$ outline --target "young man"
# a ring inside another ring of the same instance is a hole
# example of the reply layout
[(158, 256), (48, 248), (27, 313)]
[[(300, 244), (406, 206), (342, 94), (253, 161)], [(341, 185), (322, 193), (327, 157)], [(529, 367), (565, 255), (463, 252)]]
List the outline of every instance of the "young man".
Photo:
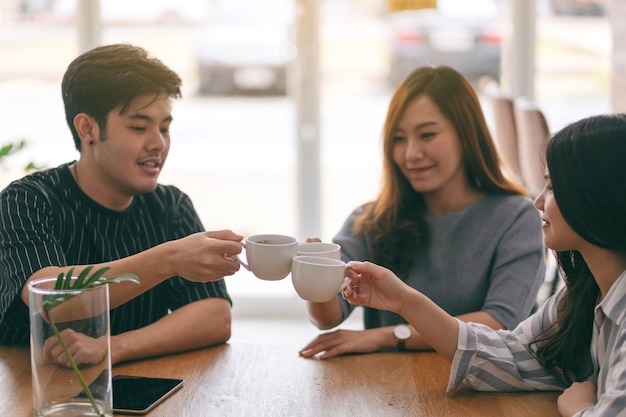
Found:
[[(111, 353), (113, 363), (193, 349), (226, 342), (230, 336), (230, 299), (222, 278), (235, 273), (240, 268), (233, 256), (241, 252), (241, 236), (229, 230), (206, 232), (188, 196), (173, 186), (163, 186), (157, 182), (170, 148), (171, 100), (181, 97), (179, 76), (158, 60), (148, 56), (143, 49), (129, 45), (109, 45), (96, 48), (81, 55), (70, 64), (63, 78), (62, 91), (67, 121), (80, 157), (78, 161), (29, 175), (9, 185), (0, 195), (0, 344), (27, 344), (29, 339), (28, 295), (27, 283), (38, 278), (56, 276), (73, 268), (76, 275), (88, 265), (112, 267), (107, 276), (131, 272), (139, 277), (142, 285), (123, 283), (110, 286), (111, 318)], [(101, 351), (96, 340), (77, 334), (69, 340), (71, 350), (87, 352), (96, 359)], [(50, 359), (65, 363), (64, 354), (50, 351)]]

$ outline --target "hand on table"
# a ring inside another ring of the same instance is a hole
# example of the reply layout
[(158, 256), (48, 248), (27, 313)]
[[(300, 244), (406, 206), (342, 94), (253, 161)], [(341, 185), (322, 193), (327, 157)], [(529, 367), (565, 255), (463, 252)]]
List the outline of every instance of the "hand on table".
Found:
[(571, 386), (564, 390), (562, 394), (558, 398), (557, 404), (559, 413), (564, 417), (571, 417), (583, 409), (594, 406), (597, 402), (596, 391), (596, 385), (588, 381), (584, 382), (574, 382)]
[(319, 359), (325, 359), (348, 353), (365, 353), (376, 352), (383, 346), (385, 335), (383, 329), (371, 329), (367, 330), (337, 330), (319, 335), (299, 352), (302, 357), (312, 357), (320, 353)]
[[(106, 337), (94, 338), (90, 337), (82, 333), (77, 332), (71, 329), (63, 329), (60, 333), (70, 353), (74, 359), (75, 363), (79, 366), (83, 364), (96, 364), (102, 361), (106, 355), (107, 347)], [(64, 366), (71, 367), (69, 360), (56, 336), (52, 336), (45, 341), (43, 349), (44, 358), (49, 361), (56, 362)]]

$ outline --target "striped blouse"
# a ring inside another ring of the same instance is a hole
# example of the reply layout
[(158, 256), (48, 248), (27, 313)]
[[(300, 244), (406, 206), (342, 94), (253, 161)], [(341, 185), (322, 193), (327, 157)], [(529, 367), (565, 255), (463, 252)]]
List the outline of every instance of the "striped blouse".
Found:
[[(495, 331), (485, 326), (459, 322), (458, 348), (453, 360), (448, 392), (451, 392), (464, 383), (475, 390), (488, 391), (543, 390), (562, 390), (567, 387), (563, 379), (546, 371), (537, 360), (533, 350), (528, 344), (541, 330), (555, 320), (557, 300), (563, 295), (565, 288), (547, 301), (537, 312), (511, 331)], [(580, 411), (574, 417), (605, 417), (626, 416), (626, 270), (615, 282), (604, 299), (595, 307), (592, 341), (590, 348), (593, 370), (590, 380), (596, 384), (598, 401), (596, 405)]]
[[(19, 296), (26, 281), (33, 273), (47, 266), (85, 265), (106, 262), (135, 254), (167, 241), (175, 240), (204, 229), (189, 197), (173, 186), (158, 185), (155, 191), (134, 197), (131, 207), (122, 212), (112, 211), (98, 204), (83, 193), (72, 178), (68, 163), (59, 167), (34, 173), (12, 183), (0, 193), (0, 344), (27, 344), (29, 337), (28, 309)], [(137, 297), (111, 311), (111, 334), (117, 334), (143, 327), (156, 321), (173, 310), (195, 301), (212, 297), (230, 299), (223, 280), (209, 283), (190, 282), (179, 277), (172, 277)]]

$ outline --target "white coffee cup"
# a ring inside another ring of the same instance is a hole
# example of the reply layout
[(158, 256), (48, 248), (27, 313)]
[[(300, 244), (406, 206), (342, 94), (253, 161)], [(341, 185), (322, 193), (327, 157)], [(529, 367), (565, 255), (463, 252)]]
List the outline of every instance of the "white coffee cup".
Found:
[(297, 255), (292, 261), (291, 274), (293, 286), (300, 297), (305, 300), (315, 302), (327, 302), (333, 299), (342, 288), (345, 279), (345, 263), (340, 260), (322, 257)]
[(299, 242), (297, 255), (322, 257), (340, 260), (341, 256), (340, 245), (334, 243), (326, 242)]
[(297, 255), (298, 242), (296, 238), (290, 236), (275, 234), (261, 234), (248, 236), (242, 244), (245, 249), (247, 264), (238, 257), (240, 264), (253, 273), (257, 278), (265, 280), (280, 280), (285, 278), (291, 271), (292, 258)]

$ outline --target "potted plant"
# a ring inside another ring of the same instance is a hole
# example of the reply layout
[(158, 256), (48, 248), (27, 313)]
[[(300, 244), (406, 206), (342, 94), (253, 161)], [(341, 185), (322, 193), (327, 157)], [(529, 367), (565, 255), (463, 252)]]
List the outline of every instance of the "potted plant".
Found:
[[(139, 284), (139, 278), (129, 273), (104, 279), (104, 274), (111, 268), (105, 267), (92, 272), (94, 266), (88, 266), (77, 277), (73, 277), (73, 269), (56, 277), (35, 280), (28, 284), (31, 333), (31, 358), (33, 382), (33, 403), (35, 416), (112, 416), (110, 339), (108, 284), (129, 281)], [(89, 358), (84, 357), (85, 351), (93, 352)], [(84, 355), (78, 360), (76, 354)]]

